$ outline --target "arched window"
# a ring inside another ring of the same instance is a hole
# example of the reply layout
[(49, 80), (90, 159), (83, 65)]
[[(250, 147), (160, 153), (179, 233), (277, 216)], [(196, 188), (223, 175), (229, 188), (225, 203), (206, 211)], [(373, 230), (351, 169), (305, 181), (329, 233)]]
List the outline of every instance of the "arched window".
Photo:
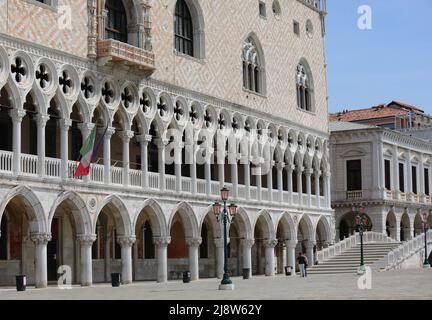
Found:
[(313, 111), (312, 104), (312, 86), (311, 79), (306, 70), (305, 66), (301, 62), (297, 67), (296, 82), (297, 100), (298, 108), (309, 111)]
[(105, 8), (107, 11), (107, 15), (105, 27), (105, 39), (112, 39), (127, 43), (128, 41), (127, 18), (126, 11), (121, 0), (106, 0)]
[(175, 49), (179, 52), (190, 56), (194, 56), (194, 34), (193, 23), (190, 11), (188, 6), (184, 0), (178, 0), (176, 4), (175, 13)]
[(264, 93), (264, 79), (263, 75), (264, 71), (263, 63), (263, 59), (260, 55), (260, 53), (256, 43), (252, 37), (248, 37), (245, 42), (243, 46), (243, 52), (242, 56), (243, 62), (243, 85), (244, 89), (258, 93)]

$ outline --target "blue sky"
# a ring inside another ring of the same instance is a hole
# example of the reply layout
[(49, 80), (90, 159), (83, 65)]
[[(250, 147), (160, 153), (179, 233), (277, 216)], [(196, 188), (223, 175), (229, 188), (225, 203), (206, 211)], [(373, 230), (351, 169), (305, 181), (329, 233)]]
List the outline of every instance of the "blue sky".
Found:
[[(326, 48), (329, 101), (329, 112), (335, 112), (345, 109), (349, 110), (368, 107), (397, 100), (418, 106), (432, 115), (432, 0), (327, 0), (328, 15), (326, 19)], [(360, 15), (356, 12), (361, 5), (369, 5), (372, 10), (372, 30), (360, 30), (357, 25)]]

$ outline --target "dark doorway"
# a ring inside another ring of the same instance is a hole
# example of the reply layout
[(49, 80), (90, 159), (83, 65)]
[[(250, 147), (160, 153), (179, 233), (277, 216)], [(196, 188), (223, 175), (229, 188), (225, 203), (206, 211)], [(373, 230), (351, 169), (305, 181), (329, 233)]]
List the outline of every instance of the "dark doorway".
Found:
[(340, 223), (339, 234), (340, 232), (340, 240), (342, 240), (349, 237), (349, 228), (347, 222), (344, 220), (343, 219)]
[(53, 218), (51, 229), (52, 239), (48, 242), (47, 249), (47, 265), (48, 281), (57, 281), (58, 258), (58, 235), (59, 219), (57, 218)]

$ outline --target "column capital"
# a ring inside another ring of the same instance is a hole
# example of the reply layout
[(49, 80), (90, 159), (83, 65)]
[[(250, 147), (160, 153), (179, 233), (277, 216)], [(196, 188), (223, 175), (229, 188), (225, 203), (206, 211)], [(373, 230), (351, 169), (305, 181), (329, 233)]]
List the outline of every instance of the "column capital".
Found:
[(154, 140), (155, 144), (159, 147), (157, 148), (164, 148), (169, 142), (169, 140), (168, 139), (164, 139), (158, 138)]
[(317, 171), (315, 171), (315, 176), (318, 178), (324, 173), (320, 170)]
[(156, 246), (161, 247), (165, 247), (169, 245), (171, 241), (171, 237), (154, 237), (153, 240), (153, 242)]
[(285, 169), (286, 164), (283, 162), (278, 162), (277, 164), (277, 168), (281, 170), (283, 170), (284, 167)]
[(51, 239), (51, 233), (34, 233), (30, 234), (30, 236), (31, 241), (36, 245), (47, 245), (47, 244)]
[(78, 242), (83, 246), (90, 246), (92, 245), (95, 240), (96, 242), (97, 236), (94, 234), (79, 234), (77, 237)]
[(202, 238), (189, 238), (187, 239), (186, 240), (186, 244), (191, 247), (198, 247), (202, 242)]
[(134, 132), (130, 130), (123, 130), (125, 131), (120, 131), (118, 132), (119, 136), (122, 140), (123, 142), (128, 143), (129, 143), (130, 139), (132, 139), (134, 136)]
[(324, 173), (323, 171), (323, 175), (326, 179), (327, 178), (331, 177), (331, 173), (326, 171)]
[(298, 241), (296, 240), (286, 240), (285, 242), (286, 246), (290, 249), (295, 249), (297, 245)]
[(45, 127), (46, 125), (46, 124), (50, 118), (50, 116), (45, 114), (42, 114), (38, 113), (35, 117), (37, 125), (40, 126)]
[(124, 247), (130, 247), (134, 244), (136, 240), (136, 236), (119, 236), (118, 235), (117, 240), (123, 248)]
[(143, 143), (148, 143), (152, 141), (152, 135), (146, 134), (142, 134), (144, 135), (137, 135), (136, 138), (138, 142)]
[[(76, 126), (83, 132), (88, 133), (92, 130), (95, 125), (94, 123), (81, 123)], [(85, 138), (84, 136), (83, 138)]]
[(10, 117), (12, 118), (13, 122), (21, 122), (23, 118), (26, 114), (26, 111), (21, 109), (11, 109), (9, 112)]
[(254, 245), (255, 241), (254, 239), (242, 239), (241, 242), (242, 245), (250, 249)]
[(291, 164), (287, 164), (289, 165), (286, 165), (286, 167), (288, 171), (288, 172), (292, 173), (295, 169), (296, 168), (295, 165)]
[(224, 245), (224, 239), (222, 238), (215, 238), (214, 241), (216, 247), (218, 248), (222, 248)]
[(106, 131), (104, 128), (100, 128), (100, 132), (103, 134), (104, 132), (105, 134), (104, 138), (110, 139), (112, 136), (113, 135), (114, 135), (116, 131), (114, 127), (108, 127), (107, 129), (106, 127)]
[(68, 130), (69, 130), (69, 129), (72, 125), (72, 120), (70, 119), (62, 119), (59, 121), (61, 129)]
[(263, 243), (266, 248), (273, 248), (277, 245), (278, 241), (277, 239), (267, 239), (269, 240), (264, 240)]
[(311, 168), (307, 168), (305, 171), (305, 173), (307, 176), (311, 176), (314, 172), (315, 171)]
[(308, 240), (305, 244), (306, 248), (313, 248), (316, 244), (317, 243), (313, 240)]

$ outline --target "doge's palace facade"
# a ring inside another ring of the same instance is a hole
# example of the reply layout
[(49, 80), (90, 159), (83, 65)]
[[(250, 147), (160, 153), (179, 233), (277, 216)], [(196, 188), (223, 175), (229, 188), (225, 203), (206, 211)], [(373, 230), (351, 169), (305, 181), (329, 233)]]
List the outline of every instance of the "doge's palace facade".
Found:
[[(210, 209), (223, 186), (230, 188), (230, 200), (239, 207), (229, 230), (230, 273), (237, 276), (247, 267), (253, 275), (281, 273), (286, 265), (295, 265), (295, 254), (303, 250), (313, 262), (315, 251), (335, 242), (333, 212), (330, 205), (330, 179), (324, 34), (325, 0), (239, 1), (161, 0), (2, 0), (0, 4), (0, 271), (0, 285), (12, 285), (17, 274), (26, 274), (30, 284), (45, 288), (50, 281), (57, 282), (58, 267), (66, 265), (71, 268), (73, 282), (88, 286), (95, 282), (109, 281), (111, 272), (121, 272), (123, 284), (144, 280), (166, 281), (178, 278), (181, 271), (190, 270), (193, 281), (201, 277), (221, 277), (223, 273), (223, 230)], [(96, 149), (89, 177), (74, 178), (83, 142), (97, 126)]]

